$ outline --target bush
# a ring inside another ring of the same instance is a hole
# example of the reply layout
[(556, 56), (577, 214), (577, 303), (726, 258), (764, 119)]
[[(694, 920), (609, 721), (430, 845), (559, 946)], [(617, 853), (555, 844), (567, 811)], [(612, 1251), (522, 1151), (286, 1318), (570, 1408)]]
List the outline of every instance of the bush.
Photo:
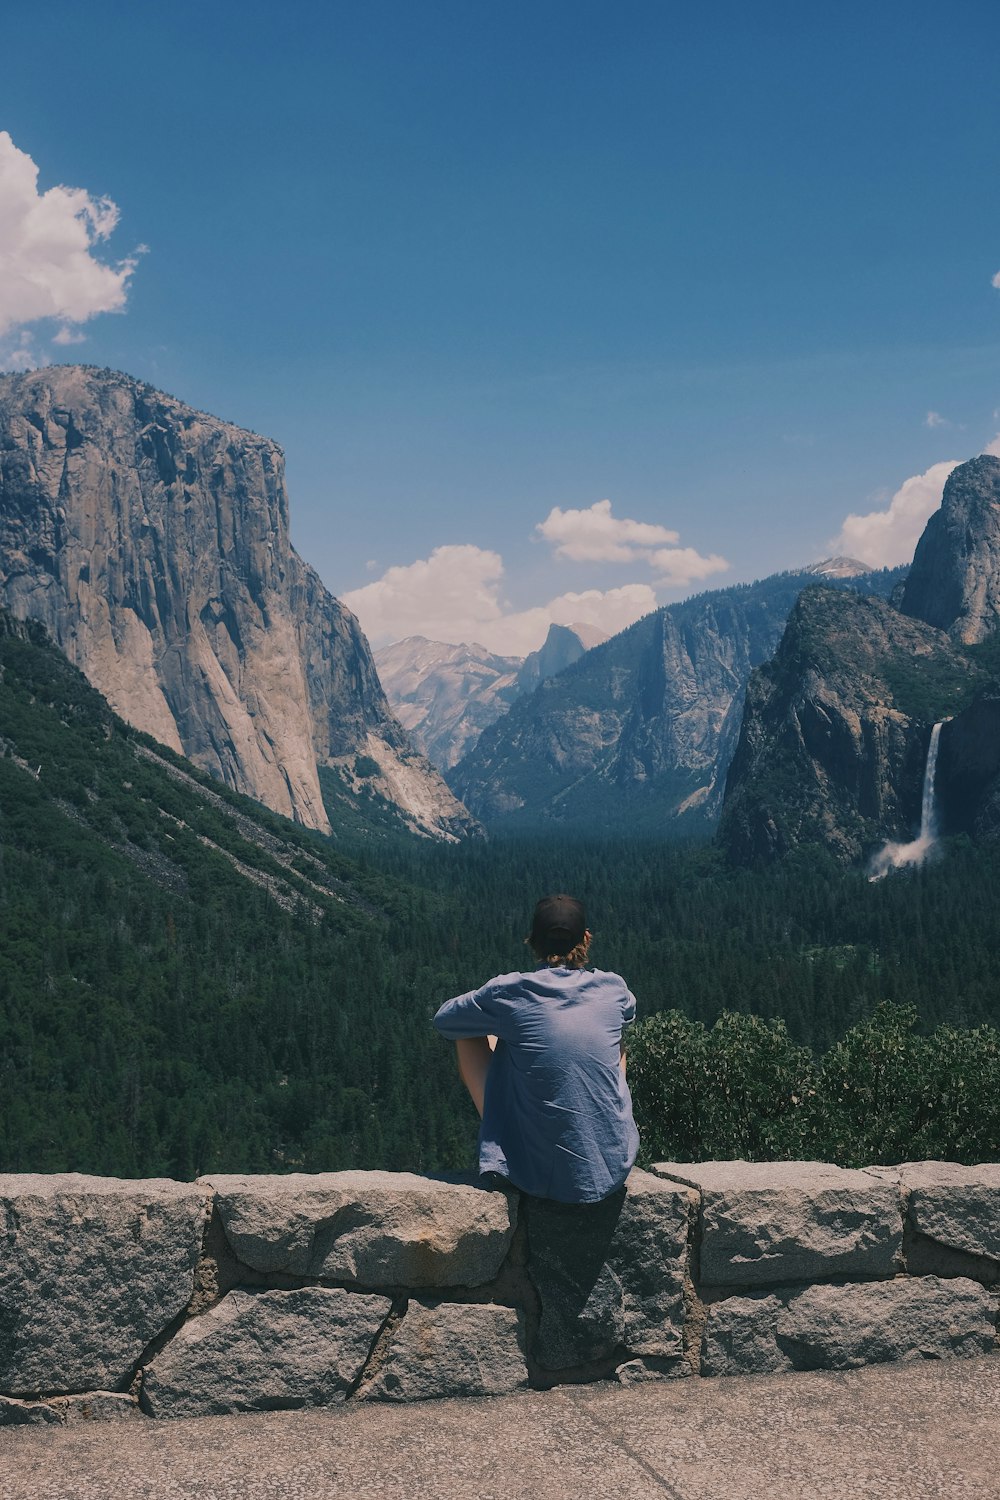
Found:
[(659, 1013), (638, 1024), (630, 1038), (628, 1076), (642, 1141), (640, 1162), (724, 1159), (777, 1160), (812, 1158), (852, 1167), (934, 1158), (968, 1163), (1000, 1159), (1000, 1031), (986, 1025), (969, 1031), (941, 1025), (929, 1038), (917, 1034), (917, 1012), (913, 1006), (881, 1004), (870, 1018), (853, 1027), (819, 1062), (790, 1039), (783, 1022), (724, 1012), (710, 1030), (675, 1011)]

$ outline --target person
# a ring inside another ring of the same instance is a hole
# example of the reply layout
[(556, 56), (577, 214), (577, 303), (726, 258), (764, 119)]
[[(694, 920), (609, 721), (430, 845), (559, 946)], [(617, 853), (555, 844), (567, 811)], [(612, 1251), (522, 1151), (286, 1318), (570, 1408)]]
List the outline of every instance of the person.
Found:
[(527, 941), (539, 962), (535, 970), (498, 975), (480, 988), (444, 1002), (432, 1021), (442, 1036), (456, 1042), (460, 1074), (480, 1114), (479, 1173), (496, 1175), (530, 1195), (563, 1203), (595, 1203), (621, 1188), (635, 1160), (639, 1144), (625, 1072), (624, 1028), (634, 1020), (637, 1002), (620, 975), (591, 967), (588, 962), (591, 937), (582, 903), (562, 893), (538, 901)]

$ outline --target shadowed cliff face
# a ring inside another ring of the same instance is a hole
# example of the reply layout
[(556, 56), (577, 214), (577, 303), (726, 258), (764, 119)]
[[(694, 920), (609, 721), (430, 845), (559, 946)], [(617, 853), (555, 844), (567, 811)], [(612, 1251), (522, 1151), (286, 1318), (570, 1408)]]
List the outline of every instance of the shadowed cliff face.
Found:
[(946, 484), (940, 509), (932, 515), (918, 544), (901, 601), (902, 612), (947, 631), (966, 644), (982, 642), (1000, 626), (1000, 459), (984, 454), (954, 469)]
[(125, 719), (274, 810), (317, 829), (328, 829), (316, 765), (364, 752), (386, 766), (385, 787), (403, 762), (420, 806), (407, 809), (426, 831), (456, 833), (471, 822), (429, 766), (414, 754), (384, 699), (365, 641), (353, 616), (335, 600), (290, 547), (283, 456), (276, 443), (201, 413), (123, 374), (66, 365), (0, 379), (0, 601), (19, 617), (41, 619), (56, 642)]
[(942, 631), (904, 616), (887, 602), (814, 586), (800, 596), (774, 659), (750, 678), (739, 743), (730, 768), (719, 836), (725, 848), (738, 863), (773, 858), (802, 843), (821, 843), (844, 861), (856, 861), (885, 838), (913, 838), (919, 823), (923, 775), (932, 723), (959, 708), (987, 679), (985, 671)]

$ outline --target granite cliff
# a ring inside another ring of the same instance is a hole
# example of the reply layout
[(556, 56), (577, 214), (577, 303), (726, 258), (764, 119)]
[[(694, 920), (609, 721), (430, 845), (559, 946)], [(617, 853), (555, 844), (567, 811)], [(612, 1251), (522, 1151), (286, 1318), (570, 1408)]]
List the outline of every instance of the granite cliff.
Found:
[(954, 469), (946, 485), (941, 509), (929, 519), (896, 606), (815, 586), (800, 597), (774, 659), (750, 678), (739, 743), (728, 776), (719, 838), (737, 862), (774, 858), (801, 843), (821, 843), (843, 861), (858, 861), (883, 841), (913, 839), (919, 826), (923, 775), (932, 724), (943, 720), (936, 780), (940, 830), (993, 838), (1000, 830), (999, 688), (1000, 652), (1000, 460), (986, 454)]
[[(663, 831), (683, 815), (705, 818), (717, 812), (726, 769), (738, 735), (745, 687), (752, 669), (772, 656), (795, 598), (815, 577), (805, 571), (778, 575), (753, 584), (712, 591), (652, 613), (547, 680), (484, 732), (475, 747), (448, 774), (449, 784), (475, 815), (487, 821), (512, 819), (523, 824), (551, 821)], [(844, 580), (857, 588), (888, 592), (899, 578), (898, 571)]]
[(904, 613), (945, 630), (967, 645), (984, 641), (1000, 625), (1000, 457), (982, 455), (954, 469), (946, 484), (940, 509), (931, 516), (918, 543), (900, 606)]
[(379, 768), (369, 783), (398, 807), (407, 822), (425, 832), (455, 838), (475, 826), (427, 761), (415, 751), (388, 707), (358, 622), (290, 547), (283, 455), (275, 442), (204, 414), (126, 375), (87, 367), (57, 366), (0, 378), (0, 602), (19, 618), (35, 618), (121, 716), (243, 793), (312, 828), (328, 830), (317, 767), (337, 767), (351, 783), (359, 754)]

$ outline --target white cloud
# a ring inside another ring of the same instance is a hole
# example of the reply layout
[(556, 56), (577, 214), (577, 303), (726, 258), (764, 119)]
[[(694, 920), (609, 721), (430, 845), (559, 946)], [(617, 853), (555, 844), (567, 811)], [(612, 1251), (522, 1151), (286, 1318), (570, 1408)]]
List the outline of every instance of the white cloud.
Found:
[(33, 334), (29, 331), (23, 329), (16, 338), (0, 342), (0, 372), (15, 372), (35, 369), (40, 365), (49, 363), (46, 357), (37, 353), (34, 347)]
[(959, 460), (933, 464), (925, 473), (908, 478), (894, 494), (887, 508), (862, 515), (848, 514), (840, 533), (829, 545), (832, 552), (851, 556), (873, 567), (894, 566), (911, 561), (918, 540), (929, 517), (940, 505), (945, 482)]
[(950, 421), (939, 413), (932, 410), (927, 412), (924, 420), (924, 424), (928, 429), (933, 429), (952, 425)]
[(1000, 433), (983, 448), (983, 453), (992, 456), (1000, 457)]
[(663, 586), (680, 587), (729, 568), (730, 564), (719, 555), (702, 556), (694, 549), (676, 547), (680, 534), (666, 527), (613, 516), (611, 502), (605, 498), (588, 509), (568, 510), (554, 507), (545, 520), (536, 526), (536, 532), (554, 545), (557, 557), (580, 562), (646, 562), (658, 576), (657, 582)]
[(1000, 291), (1000, 270), (991, 278), (991, 285)]
[(727, 560), (715, 553), (705, 557), (692, 548), (666, 548), (654, 551), (649, 557), (649, 562), (658, 575), (658, 583), (662, 586), (674, 588), (683, 587), (695, 581), (699, 581), (715, 573), (725, 571), (731, 566)]
[(69, 325), (80, 324), (99, 313), (123, 310), (130, 277), (137, 263), (134, 255), (112, 265), (95, 258), (94, 247), (107, 240), (118, 223), (119, 209), (108, 197), (96, 198), (84, 189), (59, 186), (38, 193), (38, 169), (29, 155), (19, 150), (5, 130), (0, 137), (0, 336), (44, 318), (60, 318), (62, 325), (54, 340), (61, 345), (79, 340)]
[(440, 546), (426, 559), (388, 569), (380, 579), (339, 597), (357, 615), (369, 641), (377, 647), (414, 634), (446, 642), (475, 641), (498, 653), (522, 656), (542, 645), (550, 623), (594, 625), (611, 635), (657, 607), (656, 595), (650, 585), (634, 584), (606, 591), (596, 589), (565, 593), (542, 605), (523, 611), (511, 611), (502, 598), (504, 570), (500, 554), (468, 544)]
[(649, 549), (678, 542), (679, 536), (677, 532), (661, 526), (613, 517), (611, 501), (605, 499), (584, 510), (565, 510), (555, 506), (545, 520), (537, 525), (536, 531), (556, 547), (556, 555), (574, 561), (635, 561)]

